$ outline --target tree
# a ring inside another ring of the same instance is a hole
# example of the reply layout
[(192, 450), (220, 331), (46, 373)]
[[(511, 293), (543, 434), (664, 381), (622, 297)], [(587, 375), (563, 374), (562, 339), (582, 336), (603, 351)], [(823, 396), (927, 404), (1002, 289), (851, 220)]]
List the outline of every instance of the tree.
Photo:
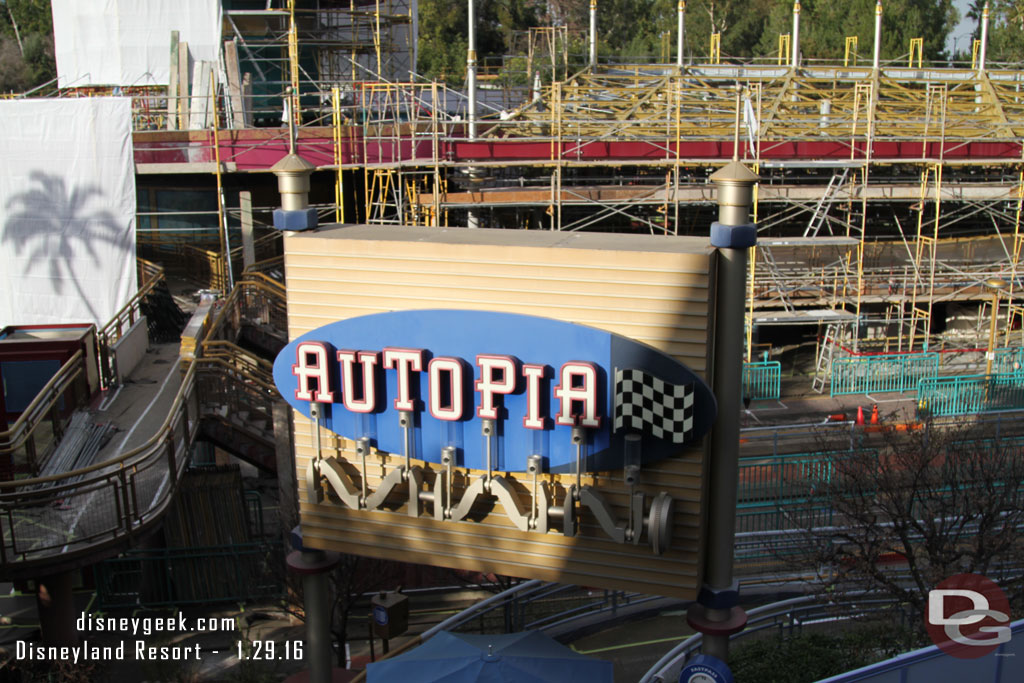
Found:
[[(831, 0), (801, 0), (800, 51), (807, 57), (837, 59), (844, 57), (846, 36), (857, 36), (859, 53), (866, 56), (871, 54), (873, 47), (876, 0), (848, 0), (842, 3)], [(923, 52), (925, 60), (942, 60), (945, 55), (945, 41), (960, 17), (950, 0), (885, 0), (882, 20), (881, 59), (894, 59), (909, 52), (910, 38), (923, 38)], [(761, 54), (771, 54), (776, 48), (778, 34), (791, 33), (793, 4), (788, 0), (775, 0), (758, 47)]]
[(991, 61), (1006, 62), (1019, 62), (1024, 60), (1024, 0), (997, 0), (990, 5), (990, 19), (988, 36), (989, 42), (987, 55)]
[[(468, 38), (468, 6), (465, 1), (455, 2), (448, 0), (421, 0), (419, 4), (418, 73), (427, 78), (437, 78), (453, 83), (460, 83), (465, 79)], [(477, 19), (476, 34), (477, 64), (482, 65), (492, 59), (502, 57), (510, 52), (515, 32), (539, 25), (538, 2), (534, 0), (476, 0), (475, 9)]]
[(1019, 442), (1001, 441), (984, 428), (972, 425), (940, 429), (928, 425), (910, 433), (883, 432), (877, 447), (862, 447), (829, 456), (814, 481), (799, 482), (807, 500), (832, 510), (832, 523), (826, 527), (806, 525), (791, 538), (809, 552), (798, 563), (819, 568), (821, 584), (827, 591), (857, 589), (878, 591), (920, 613), (923, 626), (929, 591), (945, 578), (964, 573), (982, 574), (998, 583), (1014, 605), (1024, 595), (1021, 569), (1024, 564), (1024, 540), (1018, 531), (1024, 523), (1024, 450)]
[(337, 644), (337, 662), (340, 667), (345, 667), (345, 647), (352, 618), (364, 595), (372, 592), (398, 588), (402, 573), (399, 563), (351, 555), (342, 555), (339, 565), (331, 574), (331, 581), (333, 598), (331, 622), (331, 632), (333, 639)]
[(971, 0), (965, 16), (975, 22), (975, 27), (972, 33), (972, 41), (980, 38), (984, 7), (988, 4), (988, 0)]
[(51, 9), (49, 0), (0, 0), (4, 10), (0, 14), (0, 91), (24, 91), (52, 80), (56, 77)]
[(768, 17), (779, 0), (696, 0), (687, 4), (686, 28), (688, 51), (698, 61), (704, 61), (709, 54), (711, 33), (720, 33), (722, 54), (735, 57), (749, 57), (773, 53), (777, 35), (764, 42), (772, 44), (763, 50), (757, 50), (766, 30)]

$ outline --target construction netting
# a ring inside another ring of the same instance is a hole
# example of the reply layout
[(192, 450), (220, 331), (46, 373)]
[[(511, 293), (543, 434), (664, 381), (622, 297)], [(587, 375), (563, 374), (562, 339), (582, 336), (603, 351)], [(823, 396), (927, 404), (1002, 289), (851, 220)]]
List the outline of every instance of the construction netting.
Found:
[(131, 107), (129, 98), (83, 98), (79, 99), (0, 100), (0, 208), (0, 326), (16, 324), (93, 323), (105, 325), (136, 292), (135, 229), (136, 196), (131, 133)]
[(60, 0), (52, 0), (55, 50), (59, 86), (63, 88), (102, 85), (135, 86), (168, 84), (170, 77), (171, 31), (178, 31), (179, 41), (187, 42), (192, 61), (218, 61), (222, 15), (220, 0)]

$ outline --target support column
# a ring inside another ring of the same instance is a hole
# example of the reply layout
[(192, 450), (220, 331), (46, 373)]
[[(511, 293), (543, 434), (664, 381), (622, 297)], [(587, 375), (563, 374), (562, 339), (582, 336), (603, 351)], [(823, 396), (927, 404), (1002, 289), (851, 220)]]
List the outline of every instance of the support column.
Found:
[(467, 60), (467, 82), (468, 100), (467, 104), (468, 134), (470, 140), (474, 140), (476, 136), (477, 60), (475, 18), (475, 0), (468, 0), (468, 37)]
[[(273, 211), (273, 224), (276, 229), (284, 231), (299, 231), (317, 228), (318, 221), (316, 209), (309, 207), (308, 196), (310, 188), (310, 178), (315, 166), (296, 154), (297, 133), (293, 116), (289, 113), (289, 153), (270, 168), (277, 177), (282, 207)], [(293, 98), (289, 97), (286, 101), (290, 102)]]
[(292, 533), (292, 544), (296, 549), (287, 556), (287, 565), (289, 570), (302, 576), (304, 609), (306, 616), (306, 660), (308, 671), (297, 674), (287, 680), (306, 683), (333, 683), (334, 658), (330, 625), (332, 606), (329, 581), (329, 574), (338, 564), (340, 557), (337, 553), (308, 548), (303, 545), (301, 532), (297, 526)]
[(281, 200), (281, 208), (273, 210), (273, 226), (279, 230), (291, 230), (298, 231), (315, 229), (318, 223), (316, 209), (308, 206), (308, 194), (310, 187), (310, 176), (315, 167), (293, 152), (279, 160), (271, 169), (278, 178), (278, 183)]
[(73, 647), (80, 644), (76, 627), (76, 616), (72, 590), (73, 580), (73, 572), (68, 571), (36, 579), (36, 593), (37, 609), (40, 622), (41, 639), (44, 646), (66, 646)]
[(241, 226), (241, 230), (243, 250), (243, 268), (247, 268), (255, 262), (255, 248), (254, 243), (252, 203), (251, 192), (247, 190), (239, 192)]
[(679, 0), (678, 5), (677, 36), (677, 66), (682, 68), (684, 64), (685, 38), (685, 18), (686, 4), (685, 0)]
[(989, 3), (986, 2), (983, 9), (981, 25), (980, 44), (979, 51), (978, 68), (979, 72), (984, 72), (986, 67), (987, 41), (988, 28), (990, 12), (989, 11)]
[(589, 65), (591, 69), (596, 68), (597, 64), (597, 0), (590, 0), (590, 21), (589, 44)]
[[(293, 431), (291, 407), (283, 401), (279, 400), (272, 403), (273, 419), (273, 427), (277, 472), (280, 513), (286, 524), (294, 524), (298, 517), (297, 486), (292, 435)], [(287, 526), (282, 531), (287, 530)]]
[[(467, 104), (468, 132), (468, 137), (471, 141), (476, 139), (477, 132), (476, 121), (477, 93), (477, 61), (475, 15), (475, 0), (468, 0), (468, 38), (467, 61), (467, 78), (468, 100)], [(479, 228), (479, 214), (472, 209), (467, 212), (467, 228)], [(477, 174), (474, 168), (467, 169), (471, 178), (475, 178)]]
[(800, 24), (800, 11), (801, 9), (799, 1), (794, 2), (793, 13), (792, 44), (791, 49), (791, 68), (796, 70), (799, 66), (800, 44), (800, 36), (799, 32)]
[(881, 0), (878, 0), (876, 5), (875, 26), (874, 42), (873, 61), (873, 69), (877, 72), (880, 66), (880, 52), (881, 30), (882, 14), (883, 12)]
[(717, 250), (717, 270), (712, 378), (712, 387), (718, 403), (718, 413), (711, 431), (711, 449), (706, 562), (703, 585), (696, 602), (687, 613), (688, 624), (703, 634), (703, 652), (723, 662), (727, 662), (729, 636), (743, 629), (748, 618), (738, 603), (738, 583), (733, 578), (733, 558), (736, 515), (740, 416), (742, 408), (742, 369), (744, 346), (744, 312), (748, 250), (756, 244), (756, 226), (749, 222), (753, 186), (759, 177), (735, 160), (711, 176), (718, 189), (719, 220), (711, 225), (711, 243)]

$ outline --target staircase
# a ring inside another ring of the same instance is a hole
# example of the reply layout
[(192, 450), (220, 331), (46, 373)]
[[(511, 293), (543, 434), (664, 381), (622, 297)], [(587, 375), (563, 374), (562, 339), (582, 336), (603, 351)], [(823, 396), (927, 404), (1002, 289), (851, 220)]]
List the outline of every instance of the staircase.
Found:
[(276, 473), (276, 445), (273, 428), (273, 404), (281, 400), (266, 369), (243, 371), (236, 368), (223, 358), (213, 357), (197, 360), (200, 404), (199, 438), (207, 441), (266, 472)]
[(275, 403), (281, 401), (272, 378), (272, 359), (287, 342), (287, 328), (283, 286), (270, 276), (246, 271), (226, 301), (199, 346), (197, 376), (200, 404), (200, 438), (213, 444), (266, 472), (276, 473), (276, 448), (273, 413)]

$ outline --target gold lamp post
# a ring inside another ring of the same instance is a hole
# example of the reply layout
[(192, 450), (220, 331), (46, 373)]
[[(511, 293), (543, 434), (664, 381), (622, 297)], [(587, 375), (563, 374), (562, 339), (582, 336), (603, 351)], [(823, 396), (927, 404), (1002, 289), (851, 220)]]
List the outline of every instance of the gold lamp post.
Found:
[(998, 278), (990, 278), (985, 281), (985, 286), (990, 289), (992, 297), (992, 305), (988, 343), (986, 357), (986, 376), (991, 376), (992, 372), (994, 358), (995, 344), (1000, 293), (1007, 285), (1006, 281)]

